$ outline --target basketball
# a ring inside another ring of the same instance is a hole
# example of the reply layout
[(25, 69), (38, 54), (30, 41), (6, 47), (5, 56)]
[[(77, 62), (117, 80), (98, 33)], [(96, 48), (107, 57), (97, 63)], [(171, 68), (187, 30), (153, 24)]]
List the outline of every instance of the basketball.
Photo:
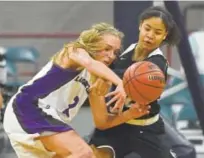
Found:
[(141, 104), (147, 104), (159, 98), (165, 87), (165, 77), (163, 73), (158, 66), (150, 62), (146, 61), (143, 61), (132, 64), (125, 72), (123, 78), (123, 83), (125, 91), (128, 97), (130, 97), (132, 100), (137, 102)]

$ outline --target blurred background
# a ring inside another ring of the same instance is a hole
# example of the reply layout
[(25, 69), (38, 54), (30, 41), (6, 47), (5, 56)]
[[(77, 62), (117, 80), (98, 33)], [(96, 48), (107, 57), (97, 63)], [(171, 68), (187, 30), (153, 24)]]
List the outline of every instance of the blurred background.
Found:
[[(114, 2), (112, 1), (76, 1), (48, 2), (44, 1), (40, 2), (37, 1), (29, 2), (24, 1), (20, 2), (6, 2), (0, 1), (0, 54), (6, 55), (6, 64), (2, 63), (5, 67), (7, 71), (7, 80), (3, 83), (5, 86), (4, 92), (5, 104), (20, 85), (21, 85), (31, 78), (64, 44), (76, 39), (81, 31), (88, 28), (95, 23), (102, 22), (107, 22), (113, 24), (126, 34), (124, 44), (124, 48), (137, 40), (138, 33), (137, 29), (138, 23), (137, 19), (140, 12), (150, 5), (164, 5), (163, 1)], [(185, 78), (185, 73), (180, 58), (178, 48), (166, 46), (162, 48), (169, 63), (170, 67), (168, 83), (165, 92), (160, 101), (162, 108), (162, 115), (171, 122), (173, 127), (179, 131), (184, 136), (194, 145), (198, 154), (198, 158), (204, 158), (204, 140), (203, 133), (200, 126), (200, 121), (204, 121), (198, 119), (193, 103), (189, 88)], [(200, 74), (201, 81), (204, 80), (203, 74), (204, 70), (204, 10), (204, 2), (200, 1), (196, 2), (184, 1), (178, 1), (183, 20), (188, 34), (188, 38), (196, 64)], [(82, 137), (89, 133), (93, 128), (93, 124), (88, 105), (81, 110), (79, 115), (73, 120), (73, 125)], [(9, 147), (9, 143), (3, 131), (1, 124), (0, 141), (0, 145), (1, 151), (0, 158), (15, 158), (15, 155)], [(0, 112), (3, 114), (4, 109)], [(83, 117), (83, 122), (80, 121)]]

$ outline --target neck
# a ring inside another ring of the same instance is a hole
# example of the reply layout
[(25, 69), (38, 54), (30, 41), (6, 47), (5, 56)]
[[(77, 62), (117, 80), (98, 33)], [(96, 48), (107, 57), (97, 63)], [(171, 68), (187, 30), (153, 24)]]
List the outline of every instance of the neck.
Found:
[(148, 50), (144, 49), (143, 48), (139, 43), (136, 45), (135, 51), (134, 49), (134, 53), (132, 59), (134, 61), (139, 61), (143, 60), (147, 57), (150, 52)]

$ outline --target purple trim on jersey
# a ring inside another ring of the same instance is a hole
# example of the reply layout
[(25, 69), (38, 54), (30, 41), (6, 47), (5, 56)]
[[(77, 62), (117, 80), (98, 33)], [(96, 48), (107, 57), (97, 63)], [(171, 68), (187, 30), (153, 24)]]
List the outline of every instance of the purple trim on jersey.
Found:
[(45, 75), (40, 78), (35, 80), (31, 85), (28, 85), (22, 88), (21, 91), (16, 97), (13, 104), (14, 113), (15, 113), (18, 120), (22, 127), (26, 132), (31, 134), (36, 133), (40, 133), (44, 131), (48, 131), (61, 132), (73, 129), (68, 125), (60, 121), (55, 119), (50, 115), (47, 114), (41, 110), (38, 106), (38, 100), (39, 98), (43, 98), (50, 94), (52, 92), (64, 85), (70, 81), (79, 74), (79, 71), (68, 69), (68, 70), (60, 68), (59, 66), (53, 65), (49, 71)]
[[(13, 107), (14, 111), (17, 117), (17, 119), (19, 123), (24, 130), (25, 131), (30, 134), (38, 133), (42, 133), (46, 131), (58, 132), (62, 132), (66, 131), (73, 130), (73, 128), (67, 124), (63, 123), (63, 122), (56, 119), (42, 111), (43, 110), (33, 104), (21, 104), (20, 107), (22, 108), (19, 108), (19, 105), (16, 104), (14, 100)], [(22, 110), (23, 107), (27, 108), (25, 109), (27, 110)]]
[(52, 92), (70, 81), (79, 74), (79, 71), (74, 70), (70, 69), (63, 69), (56, 65), (53, 65), (49, 71), (48, 70), (47, 74), (38, 79), (35, 80), (31, 85), (27, 85), (25, 86), (21, 89), (22, 93), (26, 93), (36, 99), (39, 98), (43, 98), (50, 94)]

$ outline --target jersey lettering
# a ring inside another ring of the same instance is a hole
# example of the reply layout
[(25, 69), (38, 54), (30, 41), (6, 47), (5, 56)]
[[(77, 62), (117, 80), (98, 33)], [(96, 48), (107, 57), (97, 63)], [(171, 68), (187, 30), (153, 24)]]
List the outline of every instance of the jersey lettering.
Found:
[(87, 93), (89, 93), (90, 84), (89, 83), (85, 78), (78, 76), (77, 76), (75, 80), (76, 81), (81, 83), (85, 88)]

